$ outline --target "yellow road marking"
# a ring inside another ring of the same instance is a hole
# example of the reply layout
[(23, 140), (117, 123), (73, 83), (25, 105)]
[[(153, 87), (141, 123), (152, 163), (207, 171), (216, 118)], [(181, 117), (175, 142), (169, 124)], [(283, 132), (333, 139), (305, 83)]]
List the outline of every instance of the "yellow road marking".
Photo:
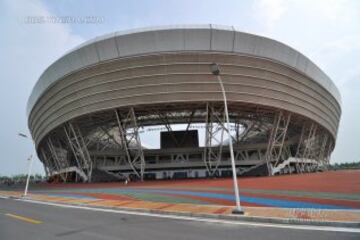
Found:
[(37, 220), (30, 218), (29, 218), (22, 216), (8, 213), (4, 215), (20, 220), (30, 223), (35, 224), (40, 224), (44, 222)]

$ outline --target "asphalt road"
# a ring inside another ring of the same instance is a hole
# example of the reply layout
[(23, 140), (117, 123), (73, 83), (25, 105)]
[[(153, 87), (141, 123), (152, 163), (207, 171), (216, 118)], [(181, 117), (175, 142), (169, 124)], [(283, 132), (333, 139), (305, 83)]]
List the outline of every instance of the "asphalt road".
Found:
[(164, 240), (177, 239), (195, 239), (199, 240), (220, 239), (244, 239), (248, 240), (255, 239), (272, 239), (276, 240), (283, 239), (300, 240), (313, 239), (319, 240), (340, 239), (360, 239), (360, 233), (342, 232), (336, 232), (317, 230), (310, 230), (288, 229), (272, 227), (201, 222), (186, 220), (180, 220), (148, 216), (140, 216), (117, 213), (92, 211), (82, 209), (66, 208), (0, 198), (0, 240), (22, 239), (31, 240), (69, 239), (76, 240), (84, 239), (88, 240), (97, 239), (132, 239), (136, 240), (147, 239), (145, 240), (154, 239)]

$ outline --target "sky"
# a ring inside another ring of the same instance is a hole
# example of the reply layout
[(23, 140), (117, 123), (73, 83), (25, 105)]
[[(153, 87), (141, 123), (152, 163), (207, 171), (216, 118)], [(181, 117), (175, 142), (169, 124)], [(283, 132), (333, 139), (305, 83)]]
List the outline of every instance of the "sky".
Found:
[[(342, 114), (336, 147), (331, 158), (332, 163), (360, 161), (359, 141), (360, 127), (360, 0), (224, 0), (220, 1), (204, 0), (141, 0), (123, 0), (119, 1), (85, 0), (42, 1), (28, 0), (0, 0), (0, 28), (2, 32), (0, 39), (0, 82), (0, 175), (12, 175), (26, 172), (28, 167), (27, 159), (34, 149), (31, 139), (18, 137), (19, 131), (28, 135), (26, 108), (27, 100), (35, 83), (43, 71), (59, 57), (82, 42), (106, 33), (140, 27), (180, 24), (215, 24), (236, 26), (243, 31), (268, 37), (282, 42), (305, 54), (333, 79), (342, 96)], [(34, 173), (43, 173), (42, 165), (36, 157), (33, 169)], [(77, 21), (61, 23), (57, 20), (72, 17)], [(79, 20), (91, 17), (96, 20), (88, 24)], [(45, 21), (34, 22), (28, 19), (45, 19)]]

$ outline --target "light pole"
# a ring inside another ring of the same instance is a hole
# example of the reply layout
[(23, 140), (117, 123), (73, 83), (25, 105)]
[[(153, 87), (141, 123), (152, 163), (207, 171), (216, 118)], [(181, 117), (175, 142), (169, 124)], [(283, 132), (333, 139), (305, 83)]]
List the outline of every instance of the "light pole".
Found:
[[(23, 197), (26, 197), (27, 195), (29, 183), (31, 172), (33, 161), (36, 150), (34, 150), (34, 153), (29, 156), (28, 161), (30, 161), (29, 165), (27, 178), (26, 183), (26, 184)], [(22, 133), (19, 133), (18, 135), (24, 138), (30, 139), (28, 137), (28, 136)]]
[(212, 74), (216, 76), (220, 85), (223, 97), (224, 103), (226, 122), (226, 131), (228, 134), (230, 153), (232, 167), (233, 183), (234, 190), (235, 194), (236, 204), (236, 208), (231, 212), (234, 214), (244, 214), (244, 212), (241, 207), (240, 202), (240, 198), (238, 185), (237, 178), (236, 169), (233, 150), (232, 137), (230, 133), (230, 122), (228, 112), (227, 102), (226, 95), (222, 80), (220, 74), (220, 68), (218, 64), (214, 63), (210, 65), (210, 67)]

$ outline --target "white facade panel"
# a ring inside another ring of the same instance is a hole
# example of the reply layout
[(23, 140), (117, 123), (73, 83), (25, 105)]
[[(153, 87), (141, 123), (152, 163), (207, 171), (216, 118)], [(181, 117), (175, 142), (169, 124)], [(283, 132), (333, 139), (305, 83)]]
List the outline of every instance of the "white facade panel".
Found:
[(81, 69), (84, 65), (81, 60), (81, 59), (78, 54), (78, 51), (74, 51), (65, 56), (69, 64), (69, 69), (70, 71), (74, 71), (78, 69)]
[(268, 41), (268, 39), (262, 38), (261, 38), (256, 47), (255, 51), (255, 55), (262, 57), (264, 57), (270, 59), (275, 59), (276, 61), (285, 62), (289, 65), (293, 67), (295, 67), (296, 56), (295, 55), (291, 50), (290, 48), (283, 48), (283, 45), (275, 41)]
[(54, 76), (57, 74), (54, 71), (53, 65), (51, 65), (46, 71), (46, 77), (42, 78), (44, 79), (44, 84), (42, 84), (42, 91), (45, 91), (46, 90), (48, 86), (52, 85), (57, 79)]
[(77, 50), (79, 58), (80, 58), (84, 66), (88, 66), (96, 63), (99, 62), (98, 54), (96, 49), (95, 44), (90, 44), (92, 45), (89, 45)]
[(156, 33), (154, 32), (143, 32), (139, 33), (135, 33), (128, 35), (121, 35), (116, 37), (116, 41), (118, 49), (119, 49), (119, 53), (121, 57), (126, 56), (136, 55), (154, 52), (156, 51)]
[(181, 51), (185, 50), (185, 30), (181, 29), (179, 30), (158, 31), (156, 33), (156, 47), (157, 51)]
[(225, 29), (228, 31), (224, 31), (223, 29), (218, 29), (217, 26), (212, 26), (213, 28), (211, 34), (211, 50), (215, 51), (219, 51), (232, 52), (234, 48), (235, 33), (233, 29), (229, 28)]
[(307, 68), (308, 61), (307, 59), (302, 56), (302, 55), (297, 52), (296, 55), (295, 66), (297, 66), (297, 67), (301, 72), (305, 72), (306, 66)]
[(254, 55), (257, 43), (260, 39), (259, 39), (253, 35), (243, 34), (239, 32), (235, 32), (234, 48), (234, 52), (244, 53), (245, 54)]
[[(96, 42), (96, 47), (99, 55), (100, 61), (113, 59), (119, 57), (117, 46), (114, 37), (110, 37)], [(115, 34), (112, 35), (115, 36)]]
[(195, 51), (204, 50), (210, 50), (211, 31), (210, 27), (209, 29), (185, 29), (185, 50)]
[(54, 79), (58, 79), (62, 77), (70, 72), (70, 67), (68, 62), (66, 58), (64, 57), (62, 58), (61, 58), (52, 65), (53, 73), (54, 74), (53, 77)]

